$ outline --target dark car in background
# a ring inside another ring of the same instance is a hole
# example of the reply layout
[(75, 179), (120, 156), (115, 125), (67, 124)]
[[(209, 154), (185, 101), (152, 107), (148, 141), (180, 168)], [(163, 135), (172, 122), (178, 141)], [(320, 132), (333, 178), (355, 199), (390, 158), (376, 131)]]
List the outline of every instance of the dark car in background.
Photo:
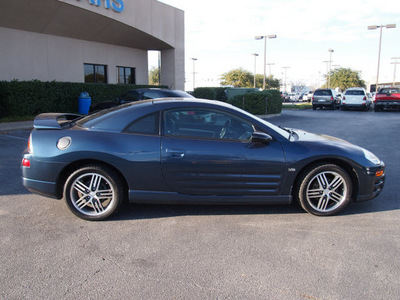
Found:
[(92, 113), (104, 109), (110, 108), (125, 103), (143, 100), (149, 99), (164, 98), (193, 98), (193, 96), (183, 91), (179, 90), (175, 90), (152, 88), (147, 88), (145, 89), (135, 89), (128, 92), (124, 94), (119, 97), (114, 101), (104, 102), (98, 103), (91, 106), (89, 112)]
[(375, 97), (374, 104), (374, 108), (375, 112), (382, 111), (385, 109), (393, 109), (400, 110), (400, 88), (398, 87), (388, 87), (386, 88), (381, 88), (378, 92)]
[(102, 220), (115, 213), (125, 200), (142, 203), (225, 204), (290, 204), (295, 198), (306, 211), (319, 216), (333, 215), (339, 212), (351, 201), (360, 201), (375, 198), (383, 189), (385, 177), (385, 164), (369, 151), (337, 138), (309, 133), (301, 130), (278, 127), (229, 104), (217, 101), (193, 99), (157, 99), (124, 104), (83, 117), (60, 114), (42, 114), (36, 117), (27, 148), (23, 154), (22, 169), (23, 183), (30, 191), (55, 198), (64, 198), (69, 209), (78, 217), (89, 220)]
[(338, 109), (340, 106), (340, 99), (334, 89), (317, 89), (314, 93), (312, 97), (312, 107), (314, 111), (318, 108), (323, 108)]

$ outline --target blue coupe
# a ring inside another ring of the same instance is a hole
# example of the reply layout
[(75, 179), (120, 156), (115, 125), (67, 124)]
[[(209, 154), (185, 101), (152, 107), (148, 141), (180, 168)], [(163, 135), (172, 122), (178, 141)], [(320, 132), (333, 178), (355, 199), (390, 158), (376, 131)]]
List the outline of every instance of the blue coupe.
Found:
[(385, 164), (368, 150), (329, 136), (312, 134), (301, 130), (278, 127), (231, 105), (222, 102), (194, 99), (157, 99), (125, 104), (84, 117), (77, 115), (52, 113), (40, 114), (35, 119), (28, 146), (23, 155), (22, 165), (23, 183), (30, 191), (58, 199), (64, 198), (70, 210), (78, 217), (89, 220), (103, 220), (116, 212), (124, 201), (143, 203), (262, 204), (290, 204), (295, 198), (304, 210), (318, 216), (334, 215), (340, 211), (351, 201), (360, 201), (375, 198), (383, 189), (385, 177)]

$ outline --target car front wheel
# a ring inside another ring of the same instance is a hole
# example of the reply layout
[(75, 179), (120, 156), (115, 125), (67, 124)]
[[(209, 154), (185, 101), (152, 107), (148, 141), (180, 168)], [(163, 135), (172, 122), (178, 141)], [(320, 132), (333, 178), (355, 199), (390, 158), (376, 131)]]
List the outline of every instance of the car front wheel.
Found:
[(71, 174), (67, 180), (64, 189), (64, 197), (68, 207), (75, 215), (83, 219), (96, 221), (105, 219), (114, 213), (122, 203), (124, 194), (123, 191), (123, 185), (118, 175), (111, 169), (107, 167), (94, 165), (90, 165), (81, 168)]
[(336, 214), (346, 207), (350, 201), (352, 193), (352, 183), (349, 174), (339, 166), (331, 164), (325, 164), (318, 166), (313, 166), (303, 173), (299, 181), (299, 185), (297, 191), (297, 197), (303, 209), (312, 214), (320, 216), (327, 216)]

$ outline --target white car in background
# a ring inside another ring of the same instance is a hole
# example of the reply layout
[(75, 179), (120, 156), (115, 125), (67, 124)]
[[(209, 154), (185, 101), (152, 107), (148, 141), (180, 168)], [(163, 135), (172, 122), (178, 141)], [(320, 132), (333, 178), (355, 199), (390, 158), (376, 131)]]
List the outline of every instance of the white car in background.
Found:
[(356, 87), (358, 88), (351, 88), (347, 89), (343, 95), (341, 102), (341, 110), (354, 109), (358, 109), (366, 111), (370, 109), (372, 102), (372, 98), (370, 94), (366, 92), (365, 88), (360, 88)]

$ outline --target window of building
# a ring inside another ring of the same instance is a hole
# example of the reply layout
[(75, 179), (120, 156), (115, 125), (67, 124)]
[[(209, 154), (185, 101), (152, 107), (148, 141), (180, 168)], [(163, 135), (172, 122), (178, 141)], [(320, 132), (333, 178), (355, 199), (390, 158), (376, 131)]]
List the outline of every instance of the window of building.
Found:
[(117, 67), (117, 83), (120, 84), (134, 84), (136, 83), (135, 76), (135, 68), (127, 67)]
[(84, 69), (85, 83), (107, 83), (107, 66), (105, 65), (85, 64), (84, 65)]

